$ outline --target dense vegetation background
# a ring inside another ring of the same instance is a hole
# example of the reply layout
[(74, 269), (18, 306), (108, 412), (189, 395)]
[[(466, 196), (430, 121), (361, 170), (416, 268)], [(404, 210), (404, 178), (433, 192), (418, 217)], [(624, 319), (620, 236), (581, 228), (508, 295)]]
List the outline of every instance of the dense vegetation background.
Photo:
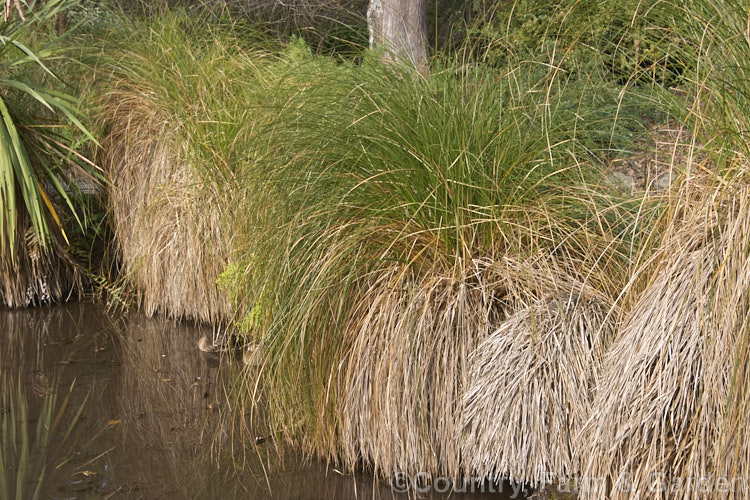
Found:
[(603, 483), (580, 486), (584, 498), (629, 496), (616, 485), (625, 470), (640, 491), (646, 491), (655, 470), (673, 477), (747, 477), (750, 455), (746, 433), (748, 366), (747, 124), (748, 110), (746, 4), (705, 0), (655, 3), (601, 1), (427, 2), (430, 74), (382, 60), (383, 49), (367, 48), (366, 2), (258, 1), (245, 2), (50, 2), (29, 7), (24, 20), (15, 12), (2, 24), (0, 58), (0, 199), (2, 203), (2, 295), (5, 305), (20, 307), (92, 292), (113, 304), (140, 306), (144, 311), (230, 326), (233, 342), (255, 346), (255, 361), (238, 377), (236, 393), (241, 409), (262, 405), (278, 437), (307, 452), (355, 468), (364, 463), (378, 474), (430, 472), (443, 474), (500, 476), (537, 485), (550, 477), (604, 477)]

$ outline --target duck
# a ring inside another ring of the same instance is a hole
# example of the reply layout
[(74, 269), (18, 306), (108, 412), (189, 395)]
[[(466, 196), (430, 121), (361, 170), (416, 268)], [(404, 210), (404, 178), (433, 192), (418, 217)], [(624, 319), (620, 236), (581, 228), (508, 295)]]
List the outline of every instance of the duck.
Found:
[(209, 342), (207, 335), (203, 335), (198, 342), (198, 348), (201, 352), (208, 353), (221, 353), (227, 349), (220, 343), (214, 342)]
[[(208, 339), (207, 335), (203, 335), (198, 342), (198, 349), (203, 353), (219, 355), (233, 351), (238, 351), (236, 338), (234, 342), (228, 342), (222, 337), (212, 341)], [(247, 366), (260, 366), (266, 354), (259, 344), (255, 342), (248, 342), (241, 347), (243, 364)]]

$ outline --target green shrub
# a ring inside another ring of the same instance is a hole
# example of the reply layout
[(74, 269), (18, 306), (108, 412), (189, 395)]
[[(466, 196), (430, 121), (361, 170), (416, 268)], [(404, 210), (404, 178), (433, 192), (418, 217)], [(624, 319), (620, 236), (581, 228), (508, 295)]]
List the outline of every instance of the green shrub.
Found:
[(508, 61), (537, 60), (557, 67), (560, 71), (575, 72), (585, 78), (603, 72), (609, 80), (631, 81), (636, 74), (649, 81), (667, 85), (680, 81), (685, 62), (675, 55), (672, 44), (677, 38), (675, 31), (681, 20), (679, 16), (673, 16), (671, 10), (660, 5), (646, 5), (636, 0), (629, 0), (624, 2), (587, 0), (549, 0), (542, 2), (527, 0), (493, 2), (480, 10), (475, 26), (468, 30), (466, 41), (476, 57), (493, 64), (504, 64)]

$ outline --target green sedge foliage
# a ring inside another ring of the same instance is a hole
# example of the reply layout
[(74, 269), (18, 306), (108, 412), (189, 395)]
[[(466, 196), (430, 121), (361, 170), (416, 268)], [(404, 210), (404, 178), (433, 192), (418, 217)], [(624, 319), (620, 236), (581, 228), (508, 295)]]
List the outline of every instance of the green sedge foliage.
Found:
[[(243, 190), (249, 188), (243, 176), (266, 150), (256, 130), (265, 124), (265, 70), (270, 56), (266, 42), (260, 34), (239, 23), (221, 22), (215, 19), (196, 18), (180, 10), (166, 12), (146, 20), (117, 17), (114, 23), (117, 27), (115, 31), (95, 34), (102, 53), (96, 73), (96, 85), (88, 97), (95, 107), (96, 120), (102, 134), (107, 134), (108, 120), (118, 119), (110, 113), (117, 110), (118, 98), (137, 108), (144, 118), (170, 124), (170, 133), (175, 136), (174, 154), (189, 165), (205, 188), (212, 182), (218, 183), (229, 193), (236, 193), (241, 182)], [(132, 144), (137, 150), (138, 140)]]
[[(374, 57), (360, 67), (310, 57), (302, 44), (291, 45), (279, 66), (288, 68), (270, 94), (266, 106), (279, 109), (268, 136), (278, 150), (264, 181), (270, 198), (277, 200), (271, 224), (272, 234), (262, 240), (285, 247), (293, 241), (317, 241), (317, 237), (346, 226), (360, 242), (358, 254), (415, 264), (452, 266), (455, 260), (480, 255), (494, 255), (514, 246), (514, 226), (526, 218), (522, 211), (544, 200), (563, 200), (568, 187), (601, 180), (597, 168), (611, 151), (612, 137), (628, 137), (628, 117), (619, 118), (623, 105), (605, 83), (566, 81), (533, 64), (503, 73), (481, 66), (448, 65), (425, 80), (406, 69), (383, 66)], [(280, 234), (279, 227), (293, 227), (297, 237)], [(301, 243), (290, 250), (306, 253), (310, 247)], [(588, 209), (577, 209), (574, 203), (565, 209), (583, 215)], [(430, 242), (426, 249), (415, 250), (415, 241)], [(280, 255), (277, 248), (268, 255)]]
[(709, 0), (694, 0), (690, 2), (669, 4), (675, 17), (679, 16), (685, 20), (681, 27), (680, 36), (674, 50), (679, 50), (680, 56), (692, 70), (685, 89), (688, 96), (688, 105), (691, 109), (686, 114), (693, 129), (700, 133), (700, 141), (719, 154), (716, 159), (721, 166), (725, 163), (722, 159), (733, 158), (737, 152), (746, 157), (750, 154), (748, 135), (750, 127), (750, 75), (747, 62), (750, 55), (750, 43), (747, 37), (747, 20), (750, 10), (746, 3), (738, 1), (721, 2)]
[(76, 142), (56, 131), (53, 125), (55, 120), (61, 120), (73, 126), (89, 140), (94, 140), (81, 122), (77, 98), (50, 87), (50, 83), (59, 88), (61, 83), (50, 69), (49, 62), (61, 57), (63, 46), (57, 37), (45, 35), (44, 31), (70, 4), (60, 0), (53, 0), (27, 13), (26, 21), (13, 17), (0, 25), (0, 128), (0, 239), (0, 253), (14, 255), (18, 218), (28, 216), (35, 236), (43, 248), (47, 248), (51, 239), (50, 222), (58, 229), (63, 239), (67, 240), (61, 216), (53, 205), (52, 194), (59, 196), (81, 225), (74, 200), (68, 193), (67, 186), (75, 183), (76, 177), (65, 178), (56, 167), (62, 160), (69, 166), (67, 173), (75, 170), (83, 177), (90, 178), (94, 175), (92, 167), (74, 150)]
[[(316, 80), (313, 87), (293, 96), (278, 120), (276, 140), (291, 150), (290, 163), (274, 170), (275, 185), (291, 187), (294, 207), (311, 207), (312, 213), (336, 219), (365, 219), (379, 229), (394, 224), (412, 228), (404, 233), (433, 234), (451, 257), (477, 247), (494, 248), (503, 237), (494, 223), (507, 207), (531, 204), (541, 196), (573, 182), (596, 179), (596, 172), (570, 169), (568, 160), (579, 155), (594, 155), (607, 145), (596, 136), (607, 135), (612, 125), (586, 115), (602, 103), (593, 96), (582, 96), (574, 89), (546, 87), (544, 79), (525, 81), (477, 68), (448, 69), (427, 79), (373, 61), (358, 69), (333, 67)], [(484, 219), (486, 223), (476, 224), (474, 219)]]

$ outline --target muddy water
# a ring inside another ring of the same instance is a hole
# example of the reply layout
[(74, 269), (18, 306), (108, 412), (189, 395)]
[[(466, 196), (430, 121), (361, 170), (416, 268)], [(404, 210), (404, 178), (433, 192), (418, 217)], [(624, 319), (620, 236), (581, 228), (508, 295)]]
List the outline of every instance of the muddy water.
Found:
[[(406, 498), (410, 495), (395, 492), (386, 482), (376, 481), (368, 473), (343, 474), (320, 463), (298, 461), (288, 452), (281, 455), (272, 439), (243, 448), (235, 437), (243, 417), (232, 406), (228, 393), (229, 382), (240, 366), (204, 355), (195, 347), (201, 335), (212, 333), (208, 328), (135, 314), (113, 317), (94, 304), (79, 303), (20, 311), (0, 310), (0, 379), (4, 394), (18, 394), (19, 383), (28, 408), (30, 428), (36, 428), (43, 402), (56, 393), (53, 424), (49, 446), (44, 449), (46, 465), (40, 498), (61, 499), (137, 498), (150, 499), (211, 499), (256, 498), (303, 499)], [(449, 498), (512, 498), (511, 486), (505, 483), (503, 493), (491, 493), (502, 487), (484, 483), (484, 494), (452, 494)], [(448, 498), (434, 490), (447, 489), (447, 485), (439, 483), (421, 493), (420, 498)], [(268, 435), (265, 429), (250, 429), (259, 436)], [(25, 492), (34, 491), (35, 483), (26, 485)], [(0, 407), (6, 420), (12, 412)], [(10, 467), (5, 476), (16, 474)]]

